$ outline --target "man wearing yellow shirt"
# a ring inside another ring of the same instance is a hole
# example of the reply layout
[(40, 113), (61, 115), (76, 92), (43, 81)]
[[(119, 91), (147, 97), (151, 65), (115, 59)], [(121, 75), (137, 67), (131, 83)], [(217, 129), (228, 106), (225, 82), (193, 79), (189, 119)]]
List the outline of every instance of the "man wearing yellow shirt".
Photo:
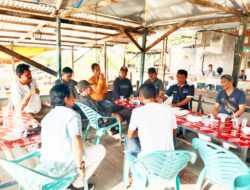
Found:
[(92, 94), (90, 95), (92, 99), (94, 99), (97, 103), (102, 105), (105, 106), (110, 106), (114, 105), (110, 102), (105, 100), (105, 93), (107, 93), (107, 86), (105, 78), (103, 73), (101, 73), (100, 68), (100, 67), (97, 63), (93, 63), (91, 66), (92, 71), (94, 75), (88, 80), (91, 85), (91, 86), (93, 90)]

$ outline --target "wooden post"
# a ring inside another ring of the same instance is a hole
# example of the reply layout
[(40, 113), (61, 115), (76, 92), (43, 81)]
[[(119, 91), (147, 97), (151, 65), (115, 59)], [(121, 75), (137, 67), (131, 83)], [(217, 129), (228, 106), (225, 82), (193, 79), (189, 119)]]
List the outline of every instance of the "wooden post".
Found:
[(234, 86), (237, 87), (239, 74), (240, 69), (241, 65), (242, 55), (243, 50), (243, 46), (245, 39), (245, 37), (247, 29), (247, 22), (248, 18), (247, 17), (243, 17), (242, 16), (240, 26), (241, 24), (243, 28), (239, 29), (239, 33), (241, 29), (242, 31), (243, 29), (242, 34), (239, 34), (237, 41), (235, 45), (234, 60), (233, 70), (232, 75), (234, 79)]
[(74, 48), (72, 45), (71, 54), (71, 65), (72, 63), (73, 76), (72, 76), (74, 79), (74, 72), (75, 74), (74, 67)]
[[(15, 65), (14, 56), (11, 56), (12, 72), (13, 70), (14, 76), (15, 74)], [(14, 43), (15, 42), (11, 41), (11, 50), (14, 51)]]
[(140, 75), (140, 83), (138, 84), (142, 85), (143, 81), (144, 70), (145, 60), (146, 50), (145, 52), (146, 48), (147, 35), (148, 31), (147, 28), (145, 28), (143, 33), (142, 44), (142, 50), (143, 50), (141, 54), (141, 60)]
[(61, 54), (61, 21), (59, 17), (56, 18), (57, 24), (57, 35), (56, 33), (57, 37), (56, 41), (57, 46), (56, 51), (57, 49), (57, 60), (58, 70), (57, 74), (58, 78), (61, 78), (62, 63)]
[(107, 74), (107, 45), (105, 41), (104, 46), (104, 73), (106, 80), (107, 84), (108, 83)]
[(202, 76), (204, 73), (204, 68), (205, 56), (205, 52), (207, 40), (207, 35), (208, 31), (203, 31), (204, 37), (203, 43), (203, 47), (202, 62), (202, 68), (201, 66)]
[(9, 55), (14, 57), (19, 60), (20, 60), (37, 68), (54, 76), (57, 76), (57, 72), (56, 72), (53, 70), (44, 66), (44, 65), (38, 63), (18, 53), (14, 51), (12, 51), (12, 50), (1, 45), (0, 46), (0, 51), (1, 51)]

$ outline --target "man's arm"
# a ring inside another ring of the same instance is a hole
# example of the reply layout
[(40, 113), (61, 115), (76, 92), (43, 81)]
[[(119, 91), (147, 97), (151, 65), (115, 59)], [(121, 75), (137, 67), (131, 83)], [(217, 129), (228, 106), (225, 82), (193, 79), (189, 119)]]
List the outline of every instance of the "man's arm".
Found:
[(246, 105), (244, 104), (240, 105), (239, 106), (239, 110), (238, 111), (234, 113), (235, 117), (240, 117), (245, 111), (245, 109)]
[(129, 137), (127, 138), (134, 138), (138, 137), (138, 131), (136, 130), (128, 130), (127, 136)]
[(118, 83), (118, 80), (115, 80), (113, 84), (113, 88), (112, 95), (114, 100), (116, 100), (120, 98), (119, 91), (119, 87), (117, 83)]
[(220, 104), (219, 103), (215, 103), (214, 107), (213, 112), (212, 112), (214, 116), (217, 116), (219, 112)]
[(94, 92), (98, 94), (100, 94), (102, 91), (104, 87), (105, 89), (105, 79), (103, 74), (101, 73), (99, 76), (99, 78), (97, 84), (97, 85), (92, 82), (94, 81), (90, 80), (89, 81), (91, 84), (91, 86)]
[(192, 99), (190, 96), (189, 98), (187, 98), (180, 102), (176, 104), (172, 104), (172, 107), (180, 107), (184, 105), (189, 103)]
[(28, 104), (32, 95), (39, 94), (40, 90), (39, 92), (39, 89), (35, 88), (32, 88), (29, 93), (27, 93), (23, 99), (24, 100), (21, 100), (19, 104), (19, 108), (22, 112), (24, 109)]
[(73, 136), (72, 139), (72, 147), (73, 151), (76, 164), (77, 168), (80, 168), (82, 166), (83, 150), (83, 144), (81, 136), (77, 135), (78, 136)]
[(191, 100), (192, 102), (192, 100), (194, 96), (194, 85), (191, 85), (188, 91), (188, 93), (185, 99), (180, 102), (176, 104), (173, 104), (172, 107), (180, 107), (184, 105), (189, 103)]
[(128, 133), (127, 134), (128, 138), (134, 138), (138, 137), (138, 133), (137, 126), (138, 128), (136, 121), (136, 119), (138, 119), (136, 116), (136, 115), (135, 111), (137, 110), (133, 110), (132, 113), (129, 125)]
[(242, 90), (239, 96), (239, 110), (233, 114), (237, 117), (239, 117), (244, 113), (246, 105), (246, 96), (244, 92)]

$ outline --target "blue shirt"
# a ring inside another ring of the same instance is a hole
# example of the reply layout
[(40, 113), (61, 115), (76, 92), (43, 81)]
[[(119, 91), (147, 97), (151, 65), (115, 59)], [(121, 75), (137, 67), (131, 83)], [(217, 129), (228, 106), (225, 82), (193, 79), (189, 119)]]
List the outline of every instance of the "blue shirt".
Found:
[[(190, 85), (186, 83), (182, 87), (177, 84), (171, 86), (168, 90), (166, 94), (169, 98), (169, 96), (173, 96), (172, 104), (176, 104), (182, 101), (187, 98), (195, 96), (194, 95), (194, 85)], [(190, 102), (182, 106), (181, 107), (181, 108), (186, 109), (190, 109), (192, 108), (191, 101)]]
[[(245, 93), (241, 90), (237, 89), (239, 88), (234, 88), (233, 92), (228, 96), (228, 100), (232, 102), (234, 105), (239, 107), (239, 105), (246, 104), (246, 98)], [(223, 113), (225, 114), (232, 115), (232, 114), (231, 110), (227, 109), (227, 106), (226, 108), (224, 102), (227, 98), (227, 97), (224, 90), (223, 90), (219, 92), (216, 98), (216, 103), (220, 104), (220, 108), (219, 113)]]

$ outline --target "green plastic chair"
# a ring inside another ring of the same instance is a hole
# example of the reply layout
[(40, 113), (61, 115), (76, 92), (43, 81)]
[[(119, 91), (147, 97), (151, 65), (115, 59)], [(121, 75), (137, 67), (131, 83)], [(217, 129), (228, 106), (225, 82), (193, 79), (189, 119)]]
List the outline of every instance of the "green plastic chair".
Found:
[(19, 186), (19, 190), (63, 190), (65, 189), (75, 180), (76, 176), (68, 175), (71, 171), (68, 172), (61, 176), (57, 178), (50, 176), (47, 175), (41, 172), (34, 169), (29, 168), (20, 164), (19, 163), (25, 160), (30, 159), (36, 157), (40, 158), (40, 152), (36, 151), (25, 155), (17, 159), (9, 161), (4, 159), (0, 158), (0, 165), (18, 182)]
[(197, 83), (197, 89), (206, 89), (207, 85), (206, 83)]
[(155, 151), (139, 158), (136, 158), (129, 153), (125, 152), (123, 175), (123, 187), (125, 190), (128, 185), (128, 177), (131, 170), (132, 174), (133, 180), (135, 190), (142, 190), (151, 185), (161, 184), (161, 187), (175, 187), (175, 189), (180, 190), (180, 178), (178, 175), (179, 172), (186, 167), (189, 161), (193, 164), (196, 159), (196, 154), (192, 152), (188, 151), (170, 151), (166, 150), (164, 151)]
[[(250, 170), (246, 164), (233, 153), (219, 146), (212, 143), (195, 138), (192, 143), (194, 150), (198, 151), (205, 165), (200, 174), (196, 186), (196, 190), (200, 190), (202, 187), (205, 178), (207, 178), (211, 184), (218, 184), (224, 186), (225, 188), (233, 190), (236, 189), (234, 183), (235, 179), (238, 185), (241, 180), (240, 176), (243, 176), (249, 174)], [(246, 188), (245, 190), (249, 190), (250, 188)], [(250, 183), (250, 181), (248, 181), (248, 186)]]
[[(88, 119), (88, 125), (84, 136), (84, 140), (85, 142), (89, 134), (90, 127), (92, 127), (96, 129), (96, 136), (94, 142), (94, 144), (99, 144), (101, 139), (102, 135), (107, 134), (107, 131), (117, 126), (119, 127), (119, 134), (120, 142), (121, 144), (122, 136), (122, 131), (121, 124), (117, 118), (113, 117), (106, 117), (102, 116), (94, 110), (87, 106), (81, 103), (77, 102), (76, 105), (78, 105)], [(100, 119), (115, 119), (116, 121), (116, 122), (108, 126), (104, 127), (100, 127), (98, 123), (99, 118)]]
[(250, 174), (245, 174), (247, 175), (242, 175), (235, 178), (234, 183), (235, 190), (250, 190)]

